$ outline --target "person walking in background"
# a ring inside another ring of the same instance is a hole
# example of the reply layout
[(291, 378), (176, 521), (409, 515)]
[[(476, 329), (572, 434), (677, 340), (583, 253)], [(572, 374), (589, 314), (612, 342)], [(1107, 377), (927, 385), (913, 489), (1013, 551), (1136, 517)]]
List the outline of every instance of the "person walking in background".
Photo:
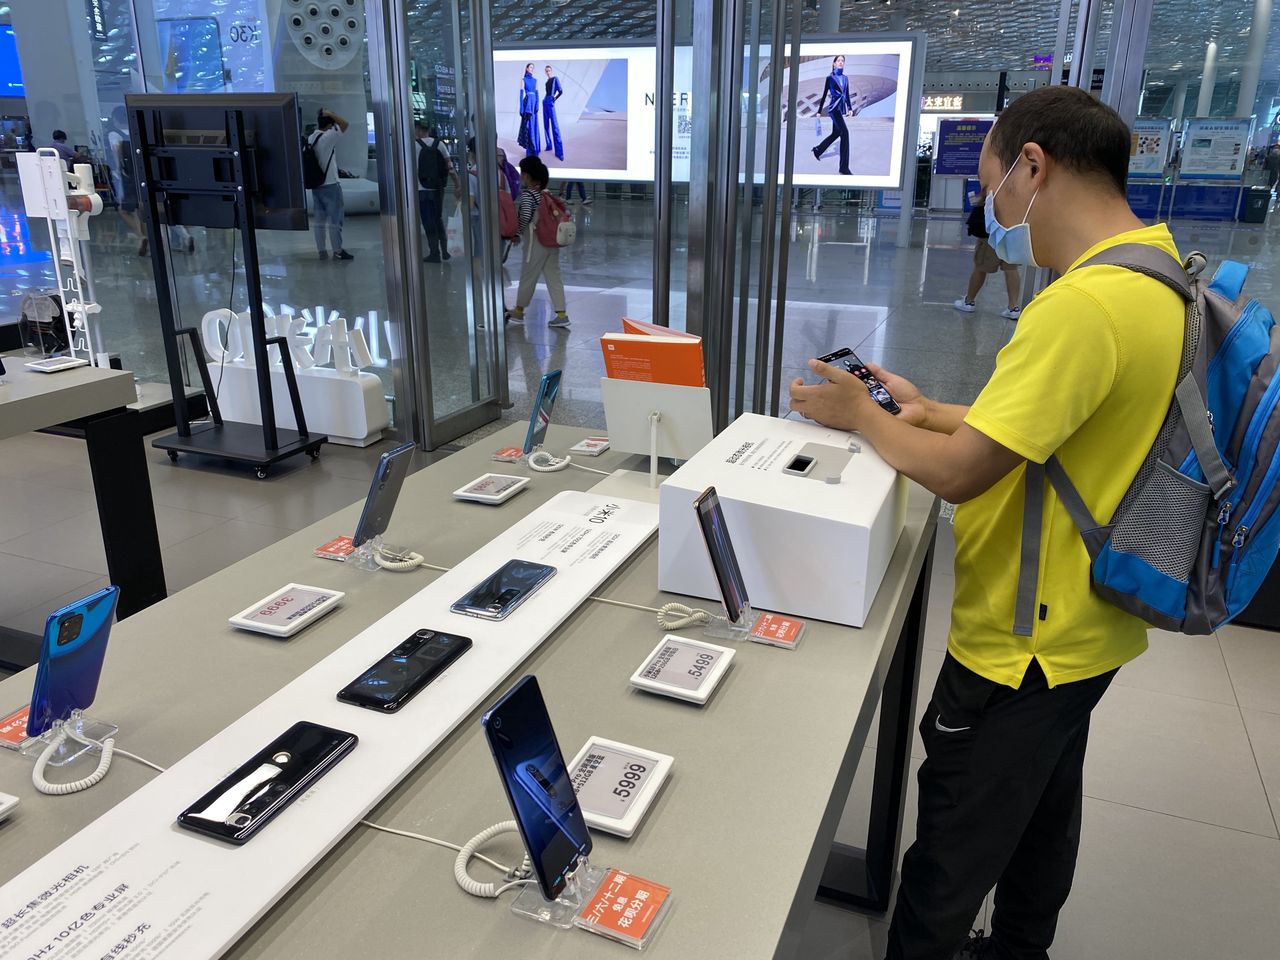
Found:
[(572, 202), (574, 187), (578, 188), (580, 195), (582, 204), (587, 205), (591, 204), (591, 200), (588, 196), (585, 188), (585, 184), (582, 180), (571, 181), (563, 182), (561, 197), (567, 201)]
[(827, 104), (827, 114), (832, 120), (832, 133), (812, 150), (816, 160), (822, 160), (823, 155), (835, 140), (840, 139), (839, 156), (839, 173), (843, 175), (852, 175), (849, 166), (849, 132), (844, 117), (852, 113), (847, 77), (844, 76), (845, 59), (842, 54), (833, 58), (831, 74), (826, 78), (823, 93), (818, 105), (818, 115), (822, 116), (824, 103)]
[(314, 236), (319, 258), (326, 261), (330, 255), (325, 245), (326, 233), (334, 260), (349, 261), (355, 258), (343, 248), (342, 235), (344, 220), (344, 201), (341, 189), (336, 153), (338, 139), (349, 127), (348, 121), (323, 107), (317, 114), (317, 128), (311, 135), (309, 140), (319, 165), (326, 172), (322, 185), (312, 189), (315, 215)]
[(509, 194), (514, 201), (518, 198), (521, 188), (520, 175), (518, 171), (510, 162), (504, 148), (497, 146), (497, 163), (500, 171), (506, 180)]
[(138, 201), (127, 113), (124, 106), (118, 106), (112, 111), (111, 128), (106, 135), (113, 191), (116, 197), (121, 218), (139, 240), (137, 256), (146, 256), (149, 250), (149, 243), (145, 227), (137, 213)]
[(436, 137), (436, 129), (422, 122), (415, 122), (415, 139), (417, 151), (417, 166), (419, 210), (428, 245), (428, 253), (423, 262), (438, 263), (451, 259), (447, 247), (443, 210), (444, 187), (447, 181), (452, 181), (457, 192), (458, 178), (444, 144)]
[(526, 149), (526, 156), (537, 156), (541, 149), (537, 119), (539, 107), (539, 99), (536, 79), (533, 75), (534, 63), (527, 63), (519, 92), (519, 102), (520, 128), (517, 140), (518, 145)]
[(953, 307), (961, 312), (970, 313), (976, 309), (976, 297), (990, 274), (1000, 271), (1004, 275), (1009, 306), (999, 314), (1004, 318), (1016, 321), (1021, 314), (1020, 297), (1020, 279), (1018, 265), (1003, 262), (989, 243), (989, 236), (986, 228), (984, 207), (985, 195), (984, 190), (974, 203), (967, 221), (967, 233), (977, 239), (974, 254), (974, 266), (964, 298), (954, 301)]
[(1270, 189), (1275, 190), (1280, 179), (1280, 143), (1272, 144), (1266, 155), (1265, 164)]
[[(548, 327), (561, 328), (568, 327), (570, 323), (566, 309), (564, 286), (560, 271), (560, 248), (544, 246), (536, 236), (536, 224), (549, 180), (549, 173), (545, 164), (535, 156), (521, 159), (522, 187), (518, 205), (518, 225), (522, 241), (523, 260), (515, 307), (504, 315), (510, 323), (523, 323), (525, 310), (531, 301), (539, 278), (543, 278), (556, 315), (549, 323)], [(549, 202), (558, 202), (552, 197)]]
[(553, 149), (556, 159), (564, 161), (563, 145), (556, 110), (556, 102), (564, 93), (559, 77), (555, 76), (551, 65), (546, 65), (545, 70), (546, 77), (545, 86), (545, 93), (542, 103), (544, 134), (544, 142), (548, 149)]

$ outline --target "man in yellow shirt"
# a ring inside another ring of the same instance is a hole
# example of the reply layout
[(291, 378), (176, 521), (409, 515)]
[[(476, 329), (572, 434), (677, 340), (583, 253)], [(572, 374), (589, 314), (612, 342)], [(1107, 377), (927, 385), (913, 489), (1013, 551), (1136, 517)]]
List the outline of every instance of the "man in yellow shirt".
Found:
[[(1124, 199), (1131, 134), (1116, 113), (1079, 89), (1049, 86), (1016, 99), (996, 122), (981, 153), (980, 180), (988, 193), (987, 224), (1000, 259), (1049, 267), (1063, 275), (1027, 305), (1014, 336), (997, 358), (996, 371), (971, 407), (931, 402), (906, 380), (872, 366), (903, 410), (897, 417), (880, 408), (851, 373), (812, 360), (809, 367), (828, 382), (792, 385), (791, 408), (828, 426), (861, 431), (890, 464), (957, 507), (956, 589), (946, 658), (921, 727), (928, 758), (921, 769), (917, 838), (904, 857), (901, 884), (889, 935), (888, 960), (948, 960), (957, 955), (1006, 960), (1045, 960), (1074, 872), (1081, 823), (1082, 775), (1090, 714), (1119, 668), (1146, 649), (1146, 625), (1092, 593), (1086, 547), (1052, 488), (1046, 484), (1034, 620), (1027, 636), (1014, 633), (1027, 461), (1041, 463), (1056, 453), (1095, 517), (1110, 519), (1151, 446), (1171, 402), (1182, 347), (1184, 304), (1178, 295), (1155, 279), (1105, 264), (1075, 269), (1098, 252), (1120, 243), (1142, 243), (1178, 257), (1166, 226), (1145, 227)], [(963, 942), (982, 900), (995, 887), (991, 937)]]

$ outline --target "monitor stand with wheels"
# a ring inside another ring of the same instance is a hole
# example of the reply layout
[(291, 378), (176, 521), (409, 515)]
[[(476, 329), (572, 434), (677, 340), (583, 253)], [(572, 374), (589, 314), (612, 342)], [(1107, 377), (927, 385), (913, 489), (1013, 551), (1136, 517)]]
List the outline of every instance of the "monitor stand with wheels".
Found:
[[(243, 97), (245, 108), (228, 104), (220, 114), (225, 127), (225, 143), (166, 143), (166, 115), (180, 111), (179, 100), (198, 105), (200, 97), (133, 97), (129, 99), (134, 155), (148, 225), (161, 325), (175, 411), (176, 432), (152, 440), (152, 446), (166, 451), (173, 462), (183, 453), (216, 457), (253, 466), (258, 479), (266, 479), (271, 465), (304, 452), (315, 460), (327, 436), (308, 432), (291, 355), (284, 337), (267, 337), (256, 239), (254, 195), (258, 180), (253, 147), (246, 135), (246, 113), (256, 106), (251, 95)], [(164, 235), (165, 225), (227, 226), (215, 220), (229, 207), (242, 244), (247, 296), (251, 316), (252, 352), (257, 381), (261, 425), (223, 420), (197, 328), (179, 326)], [(181, 338), (189, 337), (210, 412), (210, 422), (192, 425), (182, 367)], [(279, 428), (275, 420), (268, 346), (278, 346), (297, 430)], [(212, 223), (208, 210), (225, 203)]]

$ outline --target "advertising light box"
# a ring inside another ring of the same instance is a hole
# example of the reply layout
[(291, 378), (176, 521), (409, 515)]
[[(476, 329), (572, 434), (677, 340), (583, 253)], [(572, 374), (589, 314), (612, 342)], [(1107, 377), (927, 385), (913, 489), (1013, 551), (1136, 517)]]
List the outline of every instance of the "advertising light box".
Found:
[[(653, 181), (656, 119), (656, 59), (653, 47), (520, 48), (493, 52), (498, 140), (513, 164), (533, 147), (555, 178), (649, 182)], [(900, 187), (911, 74), (912, 41), (849, 40), (802, 43), (799, 67), (793, 183), (798, 186), (894, 189)], [(689, 181), (695, 99), (692, 89), (692, 47), (684, 46), (675, 49), (672, 139), (672, 177), (677, 182)], [(757, 182), (763, 182), (768, 103), (775, 96), (785, 109), (789, 80), (789, 60), (775, 65), (768, 47), (761, 47), (757, 77), (760, 113), (756, 127)], [(845, 109), (839, 119), (831, 117), (832, 88), (837, 90)], [(562, 91), (548, 115), (547, 84), (553, 77), (552, 91)], [(848, 173), (841, 173), (842, 140), (848, 144)], [(843, 57), (843, 73), (832, 80), (835, 57)], [(741, 118), (745, 135), (749, 118), (745, 93)], [(750, 61), (744, 63), (744, 91), (749, 88)]]

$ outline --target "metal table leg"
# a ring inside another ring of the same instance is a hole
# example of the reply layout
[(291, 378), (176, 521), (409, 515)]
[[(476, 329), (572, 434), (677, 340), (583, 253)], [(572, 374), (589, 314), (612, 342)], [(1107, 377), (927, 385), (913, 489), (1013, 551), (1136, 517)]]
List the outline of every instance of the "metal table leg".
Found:
[(870, 817), (866, 848), (834, 842), (818, 890), (817, 898), (837, 905), (884, 913), (890, 908), (890, 895), (899, 850), (908, 780), (924, 627), (932, 571), (934, 548), (930, 545), (893, 655), (883, 688)]

